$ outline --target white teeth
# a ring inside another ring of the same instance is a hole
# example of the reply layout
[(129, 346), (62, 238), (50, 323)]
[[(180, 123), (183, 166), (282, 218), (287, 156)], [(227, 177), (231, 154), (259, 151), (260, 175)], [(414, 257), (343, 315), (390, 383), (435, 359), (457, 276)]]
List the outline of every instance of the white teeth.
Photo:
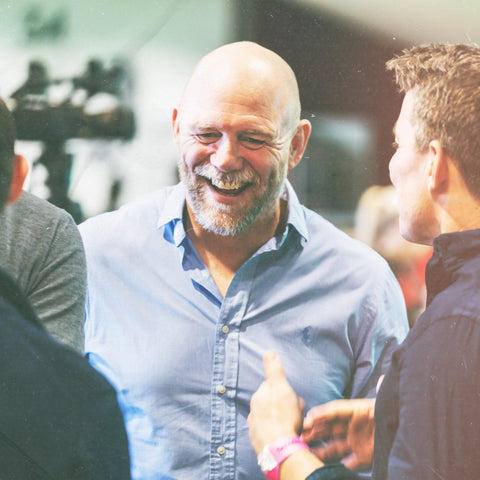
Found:
[(226, 182), (220, 181), (222, 180), (211, 179), (211, 183), (216, 187), (223, 190), (236, 190), (241, 188), (241, 185), (237, 183)]

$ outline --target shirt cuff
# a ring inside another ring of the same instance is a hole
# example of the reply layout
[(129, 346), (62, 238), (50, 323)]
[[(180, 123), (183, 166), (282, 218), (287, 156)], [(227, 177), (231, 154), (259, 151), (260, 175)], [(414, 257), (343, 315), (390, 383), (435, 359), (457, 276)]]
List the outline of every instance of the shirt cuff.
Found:
[(307, 480), (360, 480), (360, 477), (353, 471), (348, 469), (342, 464), (334, 464), (330, 465), (327, 465), (316, 470), (305, 479)]

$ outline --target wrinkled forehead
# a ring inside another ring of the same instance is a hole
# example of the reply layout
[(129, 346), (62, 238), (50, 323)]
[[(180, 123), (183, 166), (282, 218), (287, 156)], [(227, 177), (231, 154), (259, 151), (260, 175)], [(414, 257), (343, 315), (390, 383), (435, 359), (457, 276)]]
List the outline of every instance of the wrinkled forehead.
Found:
[(188, 84), (183, 96), (181, 106), (184, 115), (190, 116), (194, 113), (201, 116), (218, 115), (231, 115), (255, 118), (262, 118), (274, 124), (278, 124), (278, 128), (290, 128), (291, 124), (298, 121), (299, 113), (294, 99), (285, 84), (272, 77), (271, 72), (264, 69), (263, 65), (259, 64), (256, 68), (241, 70), (237, 68), (220, 68), (214, 71), (202, 69), (197, 71)]

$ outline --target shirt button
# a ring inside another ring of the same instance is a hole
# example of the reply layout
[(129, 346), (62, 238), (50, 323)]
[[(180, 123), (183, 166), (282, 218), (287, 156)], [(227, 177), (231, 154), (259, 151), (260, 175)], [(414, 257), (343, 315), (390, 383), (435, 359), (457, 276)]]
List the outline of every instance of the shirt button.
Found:
[(222, 385), (218, 387), (218, 393), (223, 394), (226, 392), (226, 387), (223, 385)]
[(220, 445), (217, 449), (218, 454), (220, 455), (224, 455), (226, 451), (225, 448), (226, 447), (221, 446)]
[(226, 325), (222, 326), (222, 329), (221, 329), (224, 334), (227, 334), (229, 331), (229, 327)]

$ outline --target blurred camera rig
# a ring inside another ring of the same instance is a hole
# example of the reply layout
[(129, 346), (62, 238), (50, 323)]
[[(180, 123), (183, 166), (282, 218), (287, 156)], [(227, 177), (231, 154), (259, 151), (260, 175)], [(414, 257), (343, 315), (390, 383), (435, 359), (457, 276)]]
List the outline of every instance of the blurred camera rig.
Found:
[[(18, 140), (42, 141), (42, 153), (35, 163), (43, 164), (48, 173), (46, 184), (50, 192), (48, 201), (68, 211), (78, 224), (83, 220), (80, 206), (69, 198), (68, 193), (73, 162), (73, 156), (65, 151), (66, 140), (77, 138), (82, 139), (131, 140), (135, 133), (135, 116), (130, 104), (131, 84), (127, 69), (119, 63), (109, 68), (105, 68), (102, 62), (96, 59), (90, 59), (83, 75), (71, 78), (49, 79), (46, 67), (42, 62), (35, 60), (29, 63), (28, 76), (24, 84), (10, 96), (13, 104), (12, 111), (16, 125)], [(89, 113), (89, 104), (100, 94), (107, 94), (114, 105), (99, 113)], [(67, 88), (67, 94), (59, 101), (52, 101), (50, 94), (52, 87), (61, 85)]]

